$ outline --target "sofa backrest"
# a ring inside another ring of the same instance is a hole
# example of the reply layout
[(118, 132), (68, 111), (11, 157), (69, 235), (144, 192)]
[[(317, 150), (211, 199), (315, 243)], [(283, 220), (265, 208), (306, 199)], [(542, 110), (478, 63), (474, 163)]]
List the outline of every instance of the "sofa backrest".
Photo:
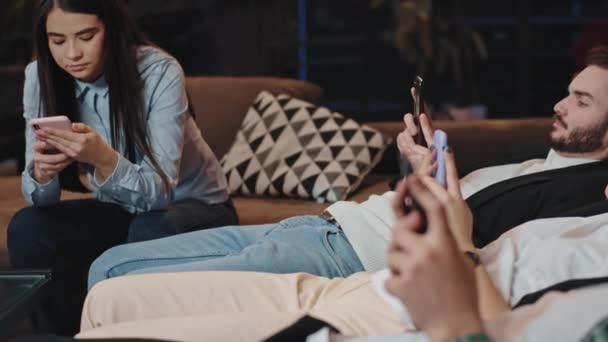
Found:
[(220, 160), (229, 149), (248, 109), (257, 95), (263, 90), (276, 94), (283, 93), (318, 105), (322, 95), (322, 88), (314, 84), (308, 82), (290, 79), (266, 77), (187, 77), (187, 87), (191, 103), (196, 113), (196, 121), (205, 139)]

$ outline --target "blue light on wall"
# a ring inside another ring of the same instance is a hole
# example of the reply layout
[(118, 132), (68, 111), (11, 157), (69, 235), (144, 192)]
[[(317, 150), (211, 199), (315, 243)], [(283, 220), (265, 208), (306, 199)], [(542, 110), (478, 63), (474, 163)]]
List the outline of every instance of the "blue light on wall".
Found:
[(307, 45), (307, 17), (306, 13), (307, 5), (307, 0), (298, 0), (298, 38), (297, 36), (298, 44), (297, 52), (298, 56), (298, 79), (303, 80), (307, 80), (308, 76)]

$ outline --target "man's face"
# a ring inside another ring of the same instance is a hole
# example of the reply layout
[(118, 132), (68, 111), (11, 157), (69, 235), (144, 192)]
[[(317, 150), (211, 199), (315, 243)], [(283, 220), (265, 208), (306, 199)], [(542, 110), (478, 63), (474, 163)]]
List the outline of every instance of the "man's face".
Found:
[(48, 15), (46, 24), (48, 44), (51, 53), (57, 65), (73, 77), (85, 82), (91, 82), (97, 79), (103, 73), (105, 58), (104, 48), (105, 26), (97, 16), (85, 14), (66, 12), (55, 6)]
[(608, 147), (608, 70), (595, 66), (588, 66), (571, 81), (568, 90), (568, 95), (554, 106), (555, 112), (553, 126), (550, 136), (552, 146), (556, 151), (570, 153), (588, 153), (600, 151)]

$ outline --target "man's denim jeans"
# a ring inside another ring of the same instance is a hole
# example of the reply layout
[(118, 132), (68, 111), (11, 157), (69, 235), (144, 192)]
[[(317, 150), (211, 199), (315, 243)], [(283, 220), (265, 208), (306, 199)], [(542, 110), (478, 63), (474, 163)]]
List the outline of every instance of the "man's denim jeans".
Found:
[(353, 273), (363, 271), (363, 266), (341, 229), (335, 225), (318, 216), (300, 216), (284, 220), (277, 224), (249, 226), (231, 226), (187, 233), (160, 239), (123, 245), (112, 248), (104, 253), (92, 264), (89, 274), (89, 288), (101, 280), (127, 274), (169, 272), (227, 270), (254, 271), (276, 273), (287, 273), (304, 272), (327, 277), (345, 277)]

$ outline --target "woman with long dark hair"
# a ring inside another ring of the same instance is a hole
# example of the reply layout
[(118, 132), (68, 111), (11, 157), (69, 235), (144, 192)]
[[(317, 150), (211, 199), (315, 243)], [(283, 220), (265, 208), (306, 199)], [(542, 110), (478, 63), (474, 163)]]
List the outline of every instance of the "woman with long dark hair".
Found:
[[(197, 127), (188, 104), (183, 71), (175, 59), (147, 42), (138, 31), (123, 0), (41, 0), (36, 3), (34, 33), (36, 61), (27, 66), (24, 93), (24, 116), (26, 120), (63, 114), (71, 119), (71, 131), (44, 127), (35, 131), (26, 124), (26, 167), (22, 175), (22, 191), (32, 206), (21, 210), (12, 219), (8, 228), (8, 243), (11, 265), (17, 268), (52, 268), (56, 288), (71, 296), (50, 296), (67, 308), (71, 299), (76, 307), (74, 312), (50, 313), (56, 318), (65, 318), (65, 324), (58, 326), (58, 331), (68, 333), (77, 331), (80, 306), (86, 287), (86, 273), (92, 260), (107, 248), (121, 243), (152, 239), (192, 230), (237, 224), (237, 216), (226, 190), (226, 181), (218, 162)], [(95, 198), (60, 202), (61, 190), (86, 191), (79, 176), (85, 173)]]

